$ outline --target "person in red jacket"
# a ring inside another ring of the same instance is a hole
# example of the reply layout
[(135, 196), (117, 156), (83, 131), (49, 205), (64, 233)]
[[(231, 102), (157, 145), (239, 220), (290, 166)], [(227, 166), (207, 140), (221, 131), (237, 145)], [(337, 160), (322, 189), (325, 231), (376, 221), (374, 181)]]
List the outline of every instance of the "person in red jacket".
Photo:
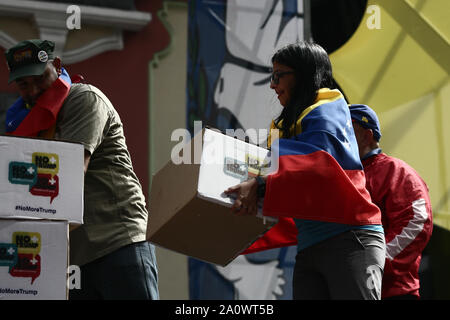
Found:
[(386, 258), (382, 283), (382, 299), (420, 299), (419, 291), (420, 285), (418, 273), (422, 253), (430, 238), (432, 231), (432, 209), (427, 185), (415, 170), (402, 160), (384, 154), (380, 148), (379, 143), (381, 136), (379, 121), (375, 112), (369, 106), (357, 104), (349, 106), (360, 155), (366, 178), (366, 186), (374, 202), (381, 210), (386, 242)]

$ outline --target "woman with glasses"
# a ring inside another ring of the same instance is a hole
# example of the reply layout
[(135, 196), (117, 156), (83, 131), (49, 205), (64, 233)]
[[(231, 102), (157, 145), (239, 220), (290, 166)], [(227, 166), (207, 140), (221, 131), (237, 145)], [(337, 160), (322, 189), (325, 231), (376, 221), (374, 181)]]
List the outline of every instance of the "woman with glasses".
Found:
[(228, 189), (226, 193), (238, 193), (232, 209), (239, 215), (256, 214), (258, 196), (264, 198), (263, 214), (267, 216), (273, 216), (293, 221), (290, 228), (275, 227), (253, 245), (247, 253), (284, 245), (282, 238), (295, 227), (298, 252), (294, 269), (293, 299), (381, 299), (381, 280), (385, 258), (385, 245), (380, 210), (373, 204), (365, 187), (365, 176), (359, 157), (358, 148), (347, 103), (339, 90), (335, 89), (330, 60), (324, 49), (315, 43), (299, 42), (282, 48), (276, 52), (272, 58), (273, 71), (270, 86), (275, 92), (283, 108), (281, 114), (271, 125), (280, 131), (280, 139), (272, 142), (272, 152), (279, 152), (278, 171), (265, 177), (259, 176)]

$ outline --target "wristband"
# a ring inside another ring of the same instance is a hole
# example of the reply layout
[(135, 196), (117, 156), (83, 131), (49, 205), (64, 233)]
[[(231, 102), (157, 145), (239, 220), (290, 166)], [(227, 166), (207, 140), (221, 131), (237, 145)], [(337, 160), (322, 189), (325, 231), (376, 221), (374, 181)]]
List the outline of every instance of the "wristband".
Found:
[(265, 197), (266, 185), (266, 181), (259, 175), (255, 177), (255, 178), (257, 182), (257, 194), (258, 198), (263, 198)]

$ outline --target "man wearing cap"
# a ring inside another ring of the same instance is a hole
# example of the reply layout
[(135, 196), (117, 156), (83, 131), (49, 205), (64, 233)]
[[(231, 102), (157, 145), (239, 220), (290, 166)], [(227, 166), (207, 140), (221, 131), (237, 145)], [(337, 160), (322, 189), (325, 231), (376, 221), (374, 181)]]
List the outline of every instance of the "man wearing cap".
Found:
[(81, 290), (70, 290), (70, 299), (158, 299), (157, 276), (157, 269), (153, 246), (146, 241), (147, 210), (145, 206), (145, 199), (138, 179), (133, 170), (130, 156), (126, 146), (122, 123), (118, 114), (109, 100), (100, 90), (91, 85), (73, 82), (58, 57), (53, 57), (54, 42), (36, 39), (23, 41), (5, 52), (9, 72), (9, 83), (14, 82), (20, 95), (19, 99), (8, 109), (6, 121), (6, 132), (13, 135), (46, 137), (83, 143), (85, 150), (84, 224), (70, 232), (70, 264), (81, 266)]
[(367, 105), (349, 105), (360, 155), (366, 178), (366, 186), (375, 204), (381, 209), (383, 226), (385, 231), (386, 245), (386, 258), (382, 286), (382, 299), (418, 299), (420, 286), (418, 272), (422, 253), (430, 238), (432, 231), (432, 210), (427, 186), (415, 170), (403, 161), (383, 153), (379, 146), (381, 132), (378, 118), (375, 112)]

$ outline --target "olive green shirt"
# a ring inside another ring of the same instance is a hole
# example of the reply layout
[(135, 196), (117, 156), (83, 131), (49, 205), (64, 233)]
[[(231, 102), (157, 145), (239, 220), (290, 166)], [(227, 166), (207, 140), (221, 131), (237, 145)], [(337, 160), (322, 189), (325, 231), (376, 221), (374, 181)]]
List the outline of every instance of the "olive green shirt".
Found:
[(121, 247), (131, 243), (145, 240), (148, 213), (145, 206), (145, 199), (138, 179), (133, 170), (131, 159), (125, 141), (122, 123), (118, 114), (111, 103), (101, 91), (91, 85), (83, 84), (73, 84), (67, 97), (62, 106), (57, 118), (55, 138), (65, 140), (82, 143), (91, 156), (84, 184), (84, 224), (76, 229), (70, 232), (70, 264), (83, 265), (103, 256)]

